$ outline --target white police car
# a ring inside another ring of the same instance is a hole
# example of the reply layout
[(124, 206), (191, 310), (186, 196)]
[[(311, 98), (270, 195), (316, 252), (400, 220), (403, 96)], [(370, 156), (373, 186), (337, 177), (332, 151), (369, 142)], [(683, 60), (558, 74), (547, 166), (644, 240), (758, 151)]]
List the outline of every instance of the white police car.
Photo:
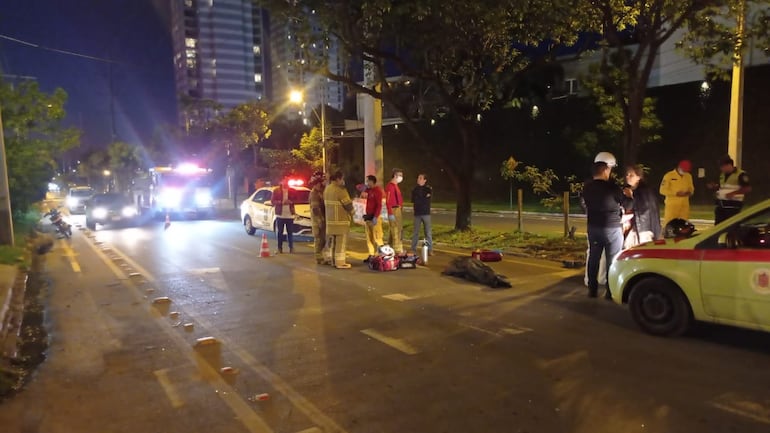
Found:
[[(277, 186), (261, 187), (241, 203), (240, 207), (241, 221), (247, 234), (253, 236), (257, 229), (276, 231), (275, 210), (272, 204), (272, 195)], [(296, 215), (294, 219), (294, 235), (312, 236), (311, 212), (309, 202), (310, 189), (303, 186), (304, 182), (300, 180), (289, 180), (289, 192), (293, 198)]]

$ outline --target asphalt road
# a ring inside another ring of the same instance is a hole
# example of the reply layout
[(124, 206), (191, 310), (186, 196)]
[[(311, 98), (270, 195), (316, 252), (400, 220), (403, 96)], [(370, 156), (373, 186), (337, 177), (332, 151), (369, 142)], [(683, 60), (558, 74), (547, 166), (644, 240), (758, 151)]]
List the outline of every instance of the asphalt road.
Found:
[[(770, 335), (720, 327), (699, 327), (693, 336), (677, 339), (653, 338), (639, 332), (623, 308), (606, 301), (586, 298), (580, 273), (548, 262), (511, 257), (493, 267), (510, 278), (514, 288), (497, 291), (438, 273), (460, 251), (439, 250), (427, 267), (386, 273), (372, 272), (353, 259), (354, 269), (340, 270), (315, 265), (309, 244), (299, 243), (296, 254), (259, 258), (260, 236), (248, 237), (238, 223), (228, 220), (172, 222), (166, 231), (161, 222), (137, 228), (77, 232), (71, 241), (59, 241), (47, 260), (49, 280), (49, 320), (53, 336), (49, 357), (25, 392), (0, 406), (2, 432), (140, 431), (177, 432), (624, 432), (770, 432), (769, 368)], [(351, 241), (351, 251), (365, 251), (361, 241)]]

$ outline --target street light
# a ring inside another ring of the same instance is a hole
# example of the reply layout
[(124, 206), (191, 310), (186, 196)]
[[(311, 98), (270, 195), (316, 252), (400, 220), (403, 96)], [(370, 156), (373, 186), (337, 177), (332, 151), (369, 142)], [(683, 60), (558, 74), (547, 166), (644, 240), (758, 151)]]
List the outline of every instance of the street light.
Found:
[[(322, 171), (325, 175), (327, 171), (326, 160), (326, 147), (325, 124), (325, 91), (321, 91), (321, 113), (319, 117), (315, 110), (312, 106), (311, 109), (315, 115), (319, 118), (321, 124), (322, 144)], [(289, 101), (294, 104), (302, 104), (304, 101), (304, 96), (302, 91), (294, 89), (289, 92)]]

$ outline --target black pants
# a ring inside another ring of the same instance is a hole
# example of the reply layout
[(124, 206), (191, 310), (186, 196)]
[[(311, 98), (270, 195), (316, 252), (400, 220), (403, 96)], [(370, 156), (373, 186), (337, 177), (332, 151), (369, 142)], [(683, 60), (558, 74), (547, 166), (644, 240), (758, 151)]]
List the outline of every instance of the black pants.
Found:
[(293, 219), (287, 218), (282, 218), (278, 217), (276, 220), (277, 237), (278, 247), (281, 251), (284, 239), (284, 231), (286, 231), (286, 236), (288, 239), (289, 248), (293, 250), (293, 233), (294, 229), (293, 224)]
[(717, 206), (715, 209), (715, 225), (716, 225), (725, 220), (737, 214), (742, 210), (742, 206), (728, 207)]

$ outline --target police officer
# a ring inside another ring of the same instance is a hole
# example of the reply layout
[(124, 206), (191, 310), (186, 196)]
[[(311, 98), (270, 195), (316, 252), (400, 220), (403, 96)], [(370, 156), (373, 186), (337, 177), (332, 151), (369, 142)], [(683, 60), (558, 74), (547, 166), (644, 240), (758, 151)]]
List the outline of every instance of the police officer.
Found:
[(715, 225), (735, 215), (740, 212), (743, 206), (745, 195), (750, 192), (752, 188), (750, 184), (748, 175), (742, 170), (734, 165), (734, 160), (728, 155), (726, 155), (719, 160), (719, 165), (721, 173), (719, 183), (709, 183), (708, 188), (716, 190)]

